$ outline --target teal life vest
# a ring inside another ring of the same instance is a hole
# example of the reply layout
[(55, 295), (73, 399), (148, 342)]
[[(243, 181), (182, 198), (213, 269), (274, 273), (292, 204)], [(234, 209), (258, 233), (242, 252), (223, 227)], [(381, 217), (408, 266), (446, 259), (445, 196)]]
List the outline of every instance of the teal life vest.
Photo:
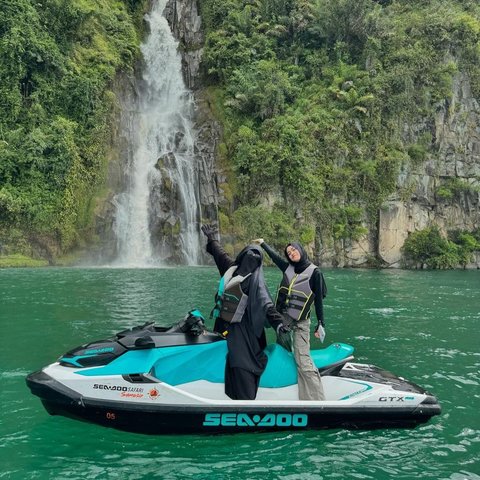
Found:
[(218, 290), (215, 299), (215, 306), (212, 311), (211, 315), (214, 320), (218, 318), (229, 323), (240, 323), (247, 307), (248, 297), (241, 289), (241, 283), (252, 274), (251, 273), (245, 276), (233, 275), (238, 266), (234, 265), (227, 270), (220, 281)]

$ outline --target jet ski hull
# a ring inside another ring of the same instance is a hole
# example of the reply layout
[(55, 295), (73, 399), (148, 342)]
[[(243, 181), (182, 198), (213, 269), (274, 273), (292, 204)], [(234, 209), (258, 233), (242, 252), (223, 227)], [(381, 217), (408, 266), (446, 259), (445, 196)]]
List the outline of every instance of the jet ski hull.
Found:
[[(204, 403), (190, 404), (158, 403), (154, 403), (88, 398), (57, 381), (45, 373), (41, 371), (29, 375), (26, 381), (32, 393), (40, 397), (47, 411), (53, 415), (61, 415), (126, 431), (149, 434), (218, 433), (339, 428), (360, 429), (369, 429), (393, 427), (411, 428), (428, 421), (431, 417), (440, 413), (440, 408), (434, 396), (425, 395), (420, 404), (410, 404), (406, 399), (410, 393), (398, 391), (392, 394), (379, 397), (385, 406), (358, 404), (339, 401), (313, 402), (288, 402), (234, 401), (213, 404)], [(161, 383), (152, 388), (161, 391)]]

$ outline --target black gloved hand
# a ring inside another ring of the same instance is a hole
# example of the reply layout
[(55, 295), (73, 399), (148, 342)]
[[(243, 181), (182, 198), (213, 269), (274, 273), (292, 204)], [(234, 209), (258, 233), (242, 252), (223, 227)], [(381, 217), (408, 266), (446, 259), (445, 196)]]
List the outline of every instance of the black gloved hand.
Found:
[(216, 239), (217, 229), (214, 225), (210, 224), (206, 224), (201, 226), (202, 231), (209, 241), (214, 240)]
[(286, 334), (291, 332), (291, 330), (289, 326), (285, 325), (282, 323), (280, 323), (277, 328), (277, 336), (280, 332), (282, 334)]

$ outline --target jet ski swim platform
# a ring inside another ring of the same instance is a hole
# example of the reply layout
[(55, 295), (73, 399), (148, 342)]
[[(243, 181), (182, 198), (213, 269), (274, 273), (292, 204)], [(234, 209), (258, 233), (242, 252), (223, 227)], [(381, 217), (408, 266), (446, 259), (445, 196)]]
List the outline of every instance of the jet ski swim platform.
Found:
[(326, 397), (325, 401), (298, 401), (297, 372), (292, 354), (276, 344), (267, 346), (268, 365), (261, 378), (256, 400), (243, 401), (233, 400), (225, 395), (223, 382), (227, 342), (217, 334), (187, 330), (183, 323), (169, 329), (147, 324), (117, 334), (114, 338), (89, 343), (70, 351), (54, 363), (28, 376), (26, 381), (33, 394), (39, 396), (49, 414), (71, 417), (127, 431), (151, 434), (180, 433), (230, 433), (244, 431), (300, 430), (304, 429), (412, 427), (428, 421), (432, 416), (440, 414), (440, 407), (436, 398), (417, 385), (374, 366), (352, 362), (353, 347), (340, 342), (310, 353), (321, 375)]

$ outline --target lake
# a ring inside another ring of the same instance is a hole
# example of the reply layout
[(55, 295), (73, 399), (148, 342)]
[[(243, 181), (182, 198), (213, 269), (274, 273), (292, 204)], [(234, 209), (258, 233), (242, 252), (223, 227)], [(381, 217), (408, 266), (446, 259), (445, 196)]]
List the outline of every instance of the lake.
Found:
[[(179, 267), (158, 269), (57, 268), (0, 270), (0, 322), (2, 337), (0, 352), (1, 403), (0, 418), (0, 479), (139, 479), (146, 478), (181, 479), (185, 478), (206, 479), (409, 479), (480, 479), (480, 271), (324, 270), (329, 292), (325, 300), (326, 344), (342, 342), (354, 345), (356, 361), (378, 365), (425, 387), (439, 399), (443, 410), (441, 415), (414, 429), (296, 431), (230, 435), (150, 436), (127, 433), (47, 414), (38, 398), (31, 395), (25, 383), (25, 375), (52, 362), (68, 350), (88, 341), (100, 339), (131, 326), (154, 320), (159, 325), (168, 325), (181, 319), (192, 307), (198, 307), (208, 317), (219, 277), (213, 267)], [(266, 279), (273, 294), (280, 277), (278, 269), (266, 268)], [(319, 340), (313, 340), (311, 348), (321, 348)], [(272, 343), (275, 337), (270, 329), (268, 336)]]

